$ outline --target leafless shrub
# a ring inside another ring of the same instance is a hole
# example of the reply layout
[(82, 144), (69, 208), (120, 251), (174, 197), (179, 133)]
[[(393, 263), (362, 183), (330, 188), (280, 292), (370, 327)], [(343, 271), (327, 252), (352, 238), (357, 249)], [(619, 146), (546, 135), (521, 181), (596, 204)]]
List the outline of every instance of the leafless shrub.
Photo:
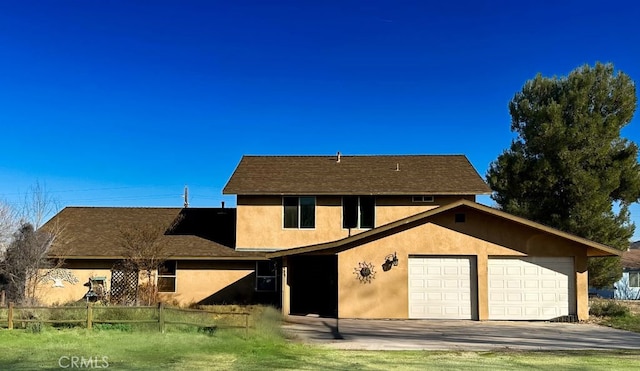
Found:
[(120, 228), (119, 244), (123, 249), (123, 254), (125, 258), (126, 264), (133, 267), (143, 274), (146, 281), (141, 287), (141, 291), (138, 298), (142, 300), (148, 305), (152, 304), (157, 298), (157, 286), (154, 280), (154, 274), (162, 264), (170, 258), (172, 253), (171, 247), (162, 236), (174, 229), (183, 217), (178, 217), (168, 226), (148, 223), (148, 224), (132, 226), (124, 226)]

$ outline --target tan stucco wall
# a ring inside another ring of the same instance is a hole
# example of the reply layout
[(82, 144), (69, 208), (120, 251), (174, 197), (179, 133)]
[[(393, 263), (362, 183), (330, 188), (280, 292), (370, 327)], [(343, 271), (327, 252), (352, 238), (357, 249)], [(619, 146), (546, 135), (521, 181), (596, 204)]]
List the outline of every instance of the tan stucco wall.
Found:
[[(492, 256), (573, 256), (576, 268), (576, 303), (570, 303), (570, 310), (577, 314), (580, 320), (588, 319), (588, 299), (586, 265), (586, 249), (572, 242), (475, 211), (466, 211), (466, 223), (455, 223), (453, 213), (445, 213), (433, 218), (431, 223), (421, 225), (375, 241), (338, 253), (338, 276), (339, 318), (408, 318), (408, 258), (412, 255), (426, 256), (431, 255), (470, 256), (475, 263), (478, 276), (477, 285), (477, 313), (475, 317), (480, 320), (488, 319), (488, 295), (487, 260)], [(376, 274), (371, 283), (361, 283), (353, 272), (360, 262), (373, 263)], [(385, 273), (382, 268), (386, 255), (396, 253), (400, 263)]]
[[(182, 305), (187, 305), (200, 302), (245, 278), (251, 278), (250, 282), (243, 283), (243, 287), (237, 290), (245, 292), (253, 289), (254, 283), (253, 277), (247, 277), (255, 271), (255, 261), (178, 261), (176, 275), (176, 293), (160, 293), (164, 300)], [(75, 260), (66, 262), (66, 266), (80, 282), (73, 284), (63, 281), (64, 287), (53, 287), (53, 281), (40, 284), (38, 288), (37, 297), (42, 304), (46, 305), (63, 304), (81, 300), (89, 288), (83, 285), (92, 277), (101, 276), (106, 277), (106, 289), (110, 290), (111, 280), (111, 268), (114, 262), (110, 261)], [(141, 272), (140, 284), (146, 283), (146, 276)], [(154, 271), (152, 280), (157, 277)]]
[(255, 269), (255, 262), (210, 262), (188, 261), (178, 261), (176, 275), (176, 293), (163, 293), (159, 294), (167, 301), (170, 302), (175, 301), (182, 305), (188, 305), (194, 303), (198, 303), (204, 300), (253, 273)]
[[(283, 209), (281, 196), (238, 196), (237, 198), (237, 216), (236, 247), (242, 249), (255, 249), (276, 250), (332, 241), (344, 238), (366, 230), (354, 229), (350, 230), (342, 228), (342, 199), (338, 196), (316, 196), (316, 208), (315, 229), (283, 229)], [(434, 203), (422, 203), (412, 202), (411, 196), (376, 196), (375, 225), (380, 226), (446, 204), (459, 200), (461, 196), (435, 196)], [(473, 200), (475, 196), (466, 196), (468, 200)]]
[(36, 297), (43, 305), (60, 305), (81, 300), (88, 290), (88, 286), (83, 285), (88, 282), (90, 277), (107, 277), (107, 284), (110, 284), (111, 275), (110, 270), (113, 265), (112, 261), (81, 260), (83, 261), (68, 261), (64, 264), (79, 281), (73, 284), (62, 280), (64, 287), (53, 287), (54, 281), (43, 282), (38, 285)]

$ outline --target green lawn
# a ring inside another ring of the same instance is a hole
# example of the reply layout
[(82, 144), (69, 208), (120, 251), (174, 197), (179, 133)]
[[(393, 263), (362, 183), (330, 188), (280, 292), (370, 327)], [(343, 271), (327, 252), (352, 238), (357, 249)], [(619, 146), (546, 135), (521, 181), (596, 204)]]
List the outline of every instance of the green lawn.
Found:
[(288, 342), (275, 332), (255, 330), (245, 339), (243, 331), (221, 330), (211, 335), (175, 330), (162, 335), (156, 332), (125, 332), (114, 330), (106, 330), (89, 332), (83, 329), (61, 329), (45, 328), (39, 333), (31, 333), (24, 330), (0, 330), (0, 369), (19, 370), (70, 368), (72, 357), (84, 357), (86, 363), (91, 357), (94, 368), (108, 365), (108, 369), (149, 370), (161, 369), (176, 370), (218, 369), (223, 370), (266, 370), (279, 369), (302, 370), (457, 370), (483, 369), (492, 370), (537, 369), (588, 370), (640, 370), (640, 351), (590, 352), (445, 352), (409, 351), (338, 351)]
[(57, 329), (49, 326), (32, 326), (26, 329), (0, 330), (0, 370), (11, 370), (100, 368), (132, 370), (279, 370), (512, 370), (548, 370), (640, 370), (640, 350), (628, 351), (588, 351), (542, 352), (503, 351), (487, 352), (397, 351), (354, 351), (334, 350), (291, 342), (284, 338), (280, 329), (280, 314), (271, 308), (259, 308), (254, 313), (253, 327), (247, 336), (244, 330), (219, 329), (213, 333), (203, 333), (190, 326), (169, 326), (165, 334), (157, 333), (157, 326), (137, 327), (129, 325), (97, 325), (92, 332), (81, 327)]

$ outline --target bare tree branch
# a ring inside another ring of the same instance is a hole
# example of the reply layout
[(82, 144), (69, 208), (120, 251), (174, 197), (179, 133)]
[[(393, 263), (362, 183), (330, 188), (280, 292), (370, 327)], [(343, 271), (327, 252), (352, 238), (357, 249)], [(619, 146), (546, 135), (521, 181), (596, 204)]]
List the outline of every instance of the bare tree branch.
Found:
[(6, 243), (3, 249), (0, 245), (0, 275), (6, 282), (7, 295), (9, 299), (17, 302), (31, 304), (36, 303), (37, 290), (38, 286), (51, 271), (62, 266), (63, 259), (50, 259), (48, 253), (53, 246), (62, 242), (64, 238), (63, 227), (57, 223), (51, 223), (44, 228), (40, 228), (44, 220), (53, 215), (57, 209), (55, 200), (46, 192), (46, 187), (36, 183), (25, 197), (25, 201), (21, 214), (17, 216), (10, 208), (0, 206), (0, 243)]
[(119, 243), (122, 248), (126, 263), (145, 275), (146, 281), (144, 295), (148, 305), (152, 304), (157, 295), (157, 286), (153, 279), (153, 273), (157, 271), (159, 267), (171, 257), (172, 252), (171, 248), (162, 237), (168, 232), (174, 229), (182, 219), (182, 216), (178, 216), (168, 227), (165, 225), (149, 224), (132, 226), (130, 225), (120, 227)]
[(10, 242), (17, 225), (17, 220), (15, 210), (8, 204), (0, 201), (0, 258), (3, 252), (8, 248)]
[(21, 219), (33, 225), (35, 229), (39, 229), (43, 225), (46, 220), (56, 214), (59, 209), (59, 204), (51, 195), (47, 190), (46, 185), (36, 181), (36, 183), (30, 187), (28, 191), (25, 195)]

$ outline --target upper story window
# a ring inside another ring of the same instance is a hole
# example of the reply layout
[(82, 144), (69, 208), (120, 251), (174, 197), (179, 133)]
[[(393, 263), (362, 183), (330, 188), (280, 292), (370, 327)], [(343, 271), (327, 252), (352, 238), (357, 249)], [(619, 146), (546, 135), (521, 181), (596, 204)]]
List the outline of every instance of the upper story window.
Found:
[(283, 224), (284, 228), (315, 228), (315, 207), (316, 201), (315, 197), (283, 197), (284, 217)]
[(343, 228), (374, 228), (375, 220), (375, 196), (343, 196)]

